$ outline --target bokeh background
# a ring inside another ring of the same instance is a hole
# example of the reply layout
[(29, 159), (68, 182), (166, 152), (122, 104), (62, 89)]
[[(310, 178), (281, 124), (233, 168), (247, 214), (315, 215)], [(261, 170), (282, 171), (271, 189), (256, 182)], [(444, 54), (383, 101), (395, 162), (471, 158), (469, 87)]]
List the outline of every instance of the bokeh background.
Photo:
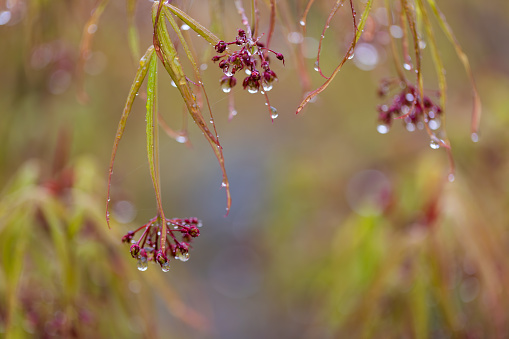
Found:
[[(318, 39), (333, 1), (317, 1), (309, 13), (306, 37), (298, 25), (305, 1), (280, 1), (278, 22), (272, 48), (285, 54), (286, 66), (273, 62), (279, 80), (269, 95), (279, 115), (272, 123), (262, 97), (234, 87), (236, 116), (228, 122), (228, 99), (219, 86), (220, 70), (210, 60), (212, 48), (193, 36), (198, 55), (203, 55), (203, 77), (222, 144), (233, 197), (231, 213), (225, 218), (225, 198), (219, 166), (207, 143), (193, 123), (189, 123), (191, 148), (163, 135), (161, 139), (161, 166), (164, 208), (169, 217), (197, 216), (204, 224), (186, 263), (174, 262), (168, 274), (151, 264), (147, 272), (139, 272), (120, 236), (146, 222), (157, 212), (145, 151), (144, 102), (141, 95), (135, 103), (116, 160), (112, 186), (113, 224), (109, 231), (104, 218), (107, 170), (116, 128), (136, 67), (128, 45), (126, 1), (111, 0), (99, 22), (81, 80), (77, 69), (82, 31), (96, 2), (6, 0), (0, 3), (0, 266), (0, 333), (17, 337), (178, 338), (505, 338), (509, 336), (509, 261), (509, 23), (509, 3), (505, 0), (439, 2), (471, 63), (483, 105), (479, 143), (470, 141), (472, 98), (467, 76), (452, 46), (433, 21), (448, 80), (448, 106), (445, 111), (447, 129), (456, 166), (455, 182), (447, 182), (449, 166), (445, 150), (431, 150), (425, 131), (408, 132), (397, 121), (387, 135), (376, 133), (377, 106), (385, 102), (376, 95), (380, 79), (395, 76), (381, 2), (375, 4), (367, 31), (372, 35), (361, 39), (360, 49), (328, 88), (299, 115), (294, 114), (304, 91), (292, 50), (302, 44), (312, 87), (318, 87), (323, 81), (313, 69)], [(241, 23), (232, 1), (193, 1), (174, 2), (226, 40), (233, 40)], [(331, 72), (345, 53), (351, 38), (351, 20), (345, 7), (334, 19), (324, 41), (321, 64), (326, 75)], [(160, 70), (160, 110), (176, 130), (182, 123), (183, 103), (167, 75)], [(142, 50), (151, 45), (151, 1), (138, 1), (135, 18)], [(427, 91), (438, 88), (428, 49), (424, 48), (424, 78)], [(261, 32), (267, 27), (269, 11), (261, 0)], [(82, 80), (89, 100), (76, 97)], [(360, 14), (363, 1), (354, 2)]]

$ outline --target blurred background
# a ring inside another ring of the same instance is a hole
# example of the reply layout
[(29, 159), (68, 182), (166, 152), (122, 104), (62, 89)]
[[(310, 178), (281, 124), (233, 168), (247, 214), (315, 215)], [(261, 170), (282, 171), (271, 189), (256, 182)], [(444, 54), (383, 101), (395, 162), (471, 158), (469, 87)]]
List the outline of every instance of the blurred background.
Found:
[[(163, 203), (167, 217), (199, 217), (204, 225), (186, 263), (174, 261), (168, 274), (152, 263), (146, 272), (139, 272), (121, 236), (147, 222), (157, 212), (146, 156), (143, 94), (136, 101), (119, 149), (112, 182), (112, 230), (108, 230), (104, 217), (107, 171), (116, 129), (137, 65), (129, 47), (126, 1), (110, 0), (92, 33), (94, 37), (82, 72), (78, 71), (81, 37), (96, 1), (0, 1), (0, 229), (0, 336), (49, 338), (54, 337), (137, 338), (505, 338), (509, 336), (509, 294), (509, 232), (509, 3), (505, 0), (447, 2), (439, 3), (472, 65), (483, 107), (479, 143), (473, 143), (470, 134), (472, 99), (468, 79), (451, 44), (432, 18), (448, 81), (448, 105), (444, 110), (456, 168), (454, 183), (447, 181), (449, 166), (446, 151), (430, 149), (428, 135), (423, 131), (408, 132), (397, 120), (387, 135), (377, 133), (377, 106), (387, 102), (376, 95), (380, 79), (396, 76), (390, 52), (385, 10), (377, 1), (352, 61), (347, 62), (332, 84), (298, 115), (294, 113), (305, 92), (322, 84), (324, 80), (313, 69), (320, 35), (333, 1), (316, 1), (309, 14), (305, 36), (299, 24), (306, 1), (278, 1), (278, 18), (272, 48), (285, 55), (286, 66), (272, 62), (279, 79), (269, 95), (279, 115), (272, 123), (263, 96), (234, 88), (236, 116), (229, 122), (228, 98), (220, 88), (221, 70), (210, 61), (213, 48), (190, 33), (201, 60), (204, 81), (223, 148), (233, 199), (231, 213), (225, 218), (225, 192), (221, 188), (221, 172), (209, 145), (192, 122), (188, 124), (191, 148), (161, 134), (161, 163)], [(194, 1), (173, 2), (226, 41), (233, 41), (241, 22), (232, 1)], [(351, 39), (351, 16), (346, 5), (334, 18), (322, 44), (321, 67), (329, 75), (345, 54)], [(183, 122), (183, 102), (166, 73), (160, 70), (160, 110), (171, 126), (178, 130)], [(151, 1), (137, 1), (134, 18), (142, 52), (151, 44)], [(438, 89), (429, 51), (423, 49), (424, 85), (429, 92)], [(303, 88), (295, 50), (301, 47), (311, 87)], [(260, 0), (260, 32), (268, 28), (269, 8)], [(83, 83), (89, 100), (77, 95)], [(364, 1), (354, 2), (360, 18)]]

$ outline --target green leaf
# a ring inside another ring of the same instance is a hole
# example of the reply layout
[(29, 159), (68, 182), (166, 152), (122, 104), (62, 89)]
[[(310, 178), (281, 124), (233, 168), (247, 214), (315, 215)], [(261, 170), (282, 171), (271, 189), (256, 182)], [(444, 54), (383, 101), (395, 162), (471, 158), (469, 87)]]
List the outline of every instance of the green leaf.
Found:
[(189, 27), (211, 44), (216, 45), (220, 40), (220, 39), (194, 19), (184, 12), (178, 8), (170, 4), (166, 3), (164, 5), (174, 14), (187, 24)]
[(162, 208), (162, 204), (160, 186), (159, 170), (158, 161), (159, 157), (158, 152), (156, 120), (157, 121), (156, 115), (157, 105), (157, 59), (153, 56), (150, 61), (148, 73), (147, 88), (146, 117), (146, 127), (147, 149), (148, 160), (149, 162), (150, 173), (154, 188), (158, 205), (158, 209), (160, 216), (164, 216)]
[[(160, 15), (157, 3), (153, 5), (153, 21), (156, 28), (156, 34), (154, 34), (154, 45), (158, 56), (162, 62), (166, 70), (178, 88), (191, 116), (204, 135), (211, 146), (218, 160), (223, 176), (222, 186), (226, 189), (227, 201), (227, 205), (226, 209), (228, 214), (231, 204), (231, 198), (228, 179), (224, 163), (224, 157), (222, 152), (222, 148), (216, 136), (209, 129), (198, 104), (194, 93), (188, 82), (182, 67), (180, 63), (176, 49), (170, 38), (164, 19), (164, 15)], [(162, 16), (163, 20), (159, 20)]]
[(124, 132), (127, 120), (131, 111), (134, 100), (147, 73), (150, 60), (152, 60), (154, 52), (154, 47), (150, 46), (141, 59), (140, 64), (128, 95), (121, 118), (119, 122), (113, 146), (109, 169), (108, 180), (106, 212), (106, 218), (109, 228), (109, 206), (110, 198), (111, 180), (113, 172), (113, 166), (119, 144)]
[(476, 141), (480, 121), (481, 111), (481, 103), (477, 88), (468, 58), (462, 49), (451, 28), (447, 22), (445, 17), (436, 4), (435, 0), (427, 0), (437, 18), (442, 29), (454, 47), (457, 54), (464, 67), (470, 82), (472, 89), (473, 102), (473, 107), (471, 127), (472, 139)]

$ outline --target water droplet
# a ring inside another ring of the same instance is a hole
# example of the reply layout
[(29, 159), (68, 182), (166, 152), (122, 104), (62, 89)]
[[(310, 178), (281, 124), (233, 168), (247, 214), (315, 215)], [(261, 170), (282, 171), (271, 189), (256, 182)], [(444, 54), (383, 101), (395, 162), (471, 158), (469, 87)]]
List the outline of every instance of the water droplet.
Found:
[(176, 139), (176, 141), (180, 143), (184, 143), (187, 142), (188, 139), (187, 136), (179, 135), (181, 136), (177, 136)]
[(440, 144), (434, 140), (431, 140), (430, 143), (430, 147), (433, 149), (438, 149), (440, 148)]
[(227, 80), (226, 82), (224, 82), (221, 86), (223, 92), (225, 93), (229, 93), (231, 91), (231, 87), (228, 82)]
[(87, 32), (90, 34), (94, 34), (97, 30), (97, 25), (95, 24), (90, 24), (87, 29)]
[(160, 233), (162, 232), (158, 231), (157, 234), (159, 236), (162, 234)]
[(263, 86), (264, 91), (268, 92), (269, 91), (273, 88), (272, 83), (265, 83), (264, 81)]
[(226, 182), (223, 181), (221, 184), (222, 187), (226, 187), (227, 186)]
[(473, 142), (477, 142), (479, 141), (479, 137), (477, 133), (472, 133), (471, 135), (471, 139)]
[(354, 52), (355, 51), (351, 50), (347, 57), (349, 60), (353, 59), (354, 57)]
[(455, 179), (455, 175), (452, 173), (451, 172), (448, 176), (448, 180), (449, 182), (453, 182)]
[(318, 72), (319, 70), (319, 65), (318, 61), (315, 61), (314, 68), (314, 70)]
[(416, 127), (415, 124), (411, 123), (407, 123), (406, 126), (407, 131), (411, 132), (415, 131)]
[(440, 120), (433, 119), (428, 122), (428, 126), (433, 130), (437, 130), (440, 126), (441, 125)]
[(232, 75), (233, 77), (233, 74), (231, 70), (229, 69), (231, 68), (225, 68), (224, 74), (227, 76), (231, 77)]
[(258, 89), (257, 88), (253, 86), (254, 87), (248, 87), (248, 92), (252, 94), (257, 93), (258, 91)]
[(405, 97), (408, 102), (412, 102), (414, 101), (414, 97), (413, 94), (409, 93), (408, 92), (405, 96)]
[(172, 80), (171, 82), (171, 86), (175, 87), (176, 88), (177, 87), (176, 83)]
[(188, 261), (190, 256), (188, 252), (182, 253), (180, 250), (177, 254), (178, 259), (183, 262), (184, 262)]
[(190, 29), (190, 26), (186, 25), (188, 24), (184, 24), (181, 26), (181, 30), (182, 30), (186, 31)]
[(210, 122), (211, 124), (215, 122), (214, 121), (213, 119), (210, 119)]
[(420, 130), (424, 129), (424, 123), (422, 122), (418, 122), (417, 124), (417, 128)]
[(4, 25), (8, 23), (10, 21), (11, 17), (11, 12), (9, 11), (3, 11), (1, 12), (0, 13), (0, 25)]
[(235, 116), (239, 113), (235, 110), (233, 110), (230, 112), (231, 116)]
[(420, 40), (419, 43), (419, 48), (421, 49), (425, 49), (427, 44), (426, 43), (425, 41)]
[(169, 262), (165, 262), (162, 266), (161, 264), (161, 268), (163, 272), (168, 272), (170, 269), (170, 264)]
[(381, 110), (384, 112), (387, 112), (389, 108), (387, 104), (386, 106), (385, 104), (381, 106)]
[(271, 108), (270, 108), (272, 113), (271, 116), (272, 119), (276, 119), (278, 116), (277, 109), (275, 107), (271, 106)]
[(245, 69), (245, 73), (248, 75), (251, 75), (251, 71), (249, 69)]
[(302, 26), (305, 26), (306, 24), (306, 22), (302, 20), (298, 23)]
[(146, 258), (142, 257), (143, 258), (138, 259), (138, 264), (137, 266), (139, 271), (146, 271), (148, 267), (148, 263)]
[(389, 131), (389, 126), (385, 124), (379, 124), (377, 127), (377, 131), (381, 134), (387, 134)]
[(410, 107), (405, 105), (401, 107), (401, 111), (403, 115), (404, 113), (404, 115), (409, 113), (410, 111)]
[(412, 66), (410, 64), (406, 63), (404, 63), (403, 66), (404, 69), (407, 70), (411, 70), (412, 68)]

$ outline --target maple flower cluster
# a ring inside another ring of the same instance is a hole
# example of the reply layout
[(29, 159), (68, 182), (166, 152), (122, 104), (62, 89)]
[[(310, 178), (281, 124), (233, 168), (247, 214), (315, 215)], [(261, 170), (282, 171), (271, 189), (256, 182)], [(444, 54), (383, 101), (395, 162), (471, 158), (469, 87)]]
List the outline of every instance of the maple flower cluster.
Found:
[[(199, 236), (200, 232), (198, 227), (201, 227), (201, 222), (197, 218), (173, 219), (164, 219), (160, 217), (154, 217), (146, 224), (134, 231), (131, 231), (122, 237), (122, 242), (131, 244), (130, 250), (132, 257), (138, 260), (138, 270), (145, 271), (148, 267), (148, 262), (152, 261), (158, 263), (164, 272), (169, 271), (170, 265), (169, 261), (172, 257), (180, 260), (184, 262), (189, 259), (189, 250), (193, 239)], [(135, 234), (143, 230), (143, 232), (138, 240), (134, 240)], [(162, 235), (163, 221), (166, 225), (166, 234)], [(175, 235), (180, 233), (182, 239), (179, 241)], [(164, 240), (160, 239), (164, 236)]]
[[(428, 96), (423, 96), (421, 101), (419, 92), (417, 88), (411, 85), (405, 85), (403, 89), (398, 94), (394, 96), (391, 105), (386, 104), (378, 106), (378, 120), (379, 124), (377, 128), (378, 132), (385, 135), (389, 130), (392, 123), (393, 119), (401, 119), (407, 130), (411, 132), (417, 129), (423, 129), (426, 123), (431, 130), (436, 130), (440, 127), (442, 110), (440, 106), (434, 103)], [(385, 96), (388, 94), (389, 88), (387, 83), (383, 82), (379, 90), (379, 96)]]
[[(265, 47), (262, 43), (249, 37), (243, 29), (239, 29), (238, 34), (235, 41), (231, 42), (219, 41), (214, 47), (218, 55), (213, 56), (212, 61), (217, 62), (219, 61), (218, 65), (222, 70), (224, 74), (220, 81), (222, 89), (225, 93), (230, 92), (232, 87), (236, 86), (237, 80), (234, 75), (244, 69), (247, 75), (244, 79), (242, 84), (243, 88), (248, 90), (249, 93), (256, 93), (262, 89), (266, 92), (270, 91), (273, 86), (273, 82), (277, 80), (276, 73), (270, 69), (269, 60), (267, 52), (275, 54), (276, 58), (284, 63), (284, 59), (283, 55)], [(234, 52), (230, 54), (226, 53), (228, 45), (234, 45), (241, 46), (240, 50)], [(256, 67), (259, 62), (261, 70)]]

